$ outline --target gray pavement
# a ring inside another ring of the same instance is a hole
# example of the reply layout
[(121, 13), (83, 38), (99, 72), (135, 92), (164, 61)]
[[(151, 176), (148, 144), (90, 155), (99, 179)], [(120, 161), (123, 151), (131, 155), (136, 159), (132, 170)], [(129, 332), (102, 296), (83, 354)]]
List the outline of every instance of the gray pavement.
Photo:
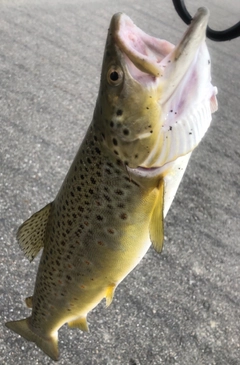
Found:
[[(240, 238), (240, 127), (239, 123), (240, 107), (239, 95), (240, 85), (240, 39), (222, 44), (208, 41), (212, 62), (214, 85), (218, 86), (219, 111), (215, 115), (210, 129), (200, 146), (194, 153), (175, 200), (166, 219), (164, 252), (160, 256), (151, 249), (139, 265), (118, 287), (112, 304), (107, 310), (102, 302), (89, 316), (90, 333), (85, 334), (77, 330), (69, 330), (66, 325), (59, 331), (60, 365), (152, 365), (156, 364), (201, 365), (240, 365), (240, 271), (239, 266)], [(108, 25), (112, 14), (118, 11), (125, 11), (140, 28), (153, 35), (175, 42), (182, 36), (185, 26), (174, 11), (171, 1), (153, 0), (132, 2), (128, 1), (15, 0), (7, 1), (0, 0), (0, 86), (1, 218), (0, 225), (1, 249), (0, 253), (1, 299), (0, 364), (54, 364), (40, 350), (4, 327), (3, 323), (8, 320), (26, 317), (29, 313), (23, 302), (24, 298), (32, 294), (39, 257), (30, 265), (18, 247), (15, 237), (17, 227), (27, 218), (54, 198), (90, 122), (97, 95), (102, 57)], [(220, 29), (237, 22), (240, 8), (239, 2), (233, 0), (225, 1), (210, 1), (212, 13), (210, 24)], [(188, 2), (191, 11), (196, 10), (198, 1)], [(209, 2), (200, 1), (201, 6)]]

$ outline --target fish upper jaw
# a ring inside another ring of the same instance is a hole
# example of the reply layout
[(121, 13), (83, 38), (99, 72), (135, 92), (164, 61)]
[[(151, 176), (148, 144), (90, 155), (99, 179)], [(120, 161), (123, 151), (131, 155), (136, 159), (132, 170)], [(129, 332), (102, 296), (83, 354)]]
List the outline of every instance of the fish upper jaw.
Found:
[(150, 36), (136, 26), (128, 16), (120, 12), (113, 17), (113, 21), (116, 22), (115, 35), (115, 41), (120, 50), (124, 55), (126, 64), (131, 75), (136, 81), (142, 82), (153, 81), (156, 77), (160, 77), (163, 73), (164, 69), (160, 65), (161, 61), (174, 49), (174, 45), (166, 41)]

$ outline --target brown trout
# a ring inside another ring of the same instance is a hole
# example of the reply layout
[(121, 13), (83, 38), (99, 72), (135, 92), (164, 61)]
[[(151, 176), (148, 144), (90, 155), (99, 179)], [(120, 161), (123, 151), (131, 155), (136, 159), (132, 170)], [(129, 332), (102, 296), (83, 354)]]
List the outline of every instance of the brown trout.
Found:
[(151, 245), (160, 253), (163, 245), (163, 221), (168, 211), (184, 173), (193, 149), (198, 145), (210, 125), (212, 112), (217, 109), (216, 88), (211, 85), (210, 59), (205, 40), (205, 35), (209, 14), (205, 8), (200, 8), (179, 44), (175, 47), (167, 41), (151, 37), (135, 26), (131, 19), (122, 13), (116, 14), (112, 18), (108, 34), (103, 61), (99, 94), (91, 123), (85, 137), (55, 200), (35, 214), (19, 227), (17, 237), (21, 248), (31, 262), (43, 248), (33, 296), (26, 299), (27, 306), (33, 310), (28, 318), (6, 323), (8, 327), (28, 340), (33, 342), (54, 360), (58, 360), (58, 330), (64, 323), (88, 331), (87, 314), (105, 297), (107, 306), (112, 302), (115, 289), (124, 278), (140, 261)]

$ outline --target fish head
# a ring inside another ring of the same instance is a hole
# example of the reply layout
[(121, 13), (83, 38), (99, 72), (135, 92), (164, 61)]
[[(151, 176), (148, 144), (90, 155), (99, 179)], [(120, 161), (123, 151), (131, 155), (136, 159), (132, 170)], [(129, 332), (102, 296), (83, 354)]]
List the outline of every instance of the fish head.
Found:
[(107, 39), (103, 61), (99, 94), (94, 118), (96, 126), (101, 132), (104, 144), (113, 153), (126, 165), (131, 169), (142, 168), (151, 169), (160, 167), (192, 151), (198, 144), (208, 128), (211, 118), (211, 114), (217, 107), (215, 95), (217, 90), (211, 85), (210, 64), (210, 59), (205, 40), (205, 35), (209, 14), (207, 9), (200, 8), (186, 32), (176, 47), (168, 41), (156, 38), (149, 35), (136, 26), (128, 16), (122, 13), (115, 14), (111, 21)]

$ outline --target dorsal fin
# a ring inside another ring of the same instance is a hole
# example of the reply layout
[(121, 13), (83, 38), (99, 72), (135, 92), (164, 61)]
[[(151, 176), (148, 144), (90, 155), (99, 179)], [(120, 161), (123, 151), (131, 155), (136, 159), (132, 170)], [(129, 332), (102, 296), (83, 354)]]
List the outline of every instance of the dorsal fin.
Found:
[(34, 214), (20, 226), (17, 233), (17, 237), (19, 244), (25, 255), (29, 259), (30, 263), (36, 256), (44, 245), (44, 240), (47, 222), (48, 222), (50, 211), (51, 211), (52, 203), (50, 203), (42, 209)]
[(158, 189), (158, 193), (155, 204), (150, 222), (149, 229), (150, 237), (152, 244), (154, 248), (157, 252), (161, 252), (162, 251), (164, 236), (164, 215), (163, 217), (164, 211), (164, 180), (162, 179), (161, 178)]

